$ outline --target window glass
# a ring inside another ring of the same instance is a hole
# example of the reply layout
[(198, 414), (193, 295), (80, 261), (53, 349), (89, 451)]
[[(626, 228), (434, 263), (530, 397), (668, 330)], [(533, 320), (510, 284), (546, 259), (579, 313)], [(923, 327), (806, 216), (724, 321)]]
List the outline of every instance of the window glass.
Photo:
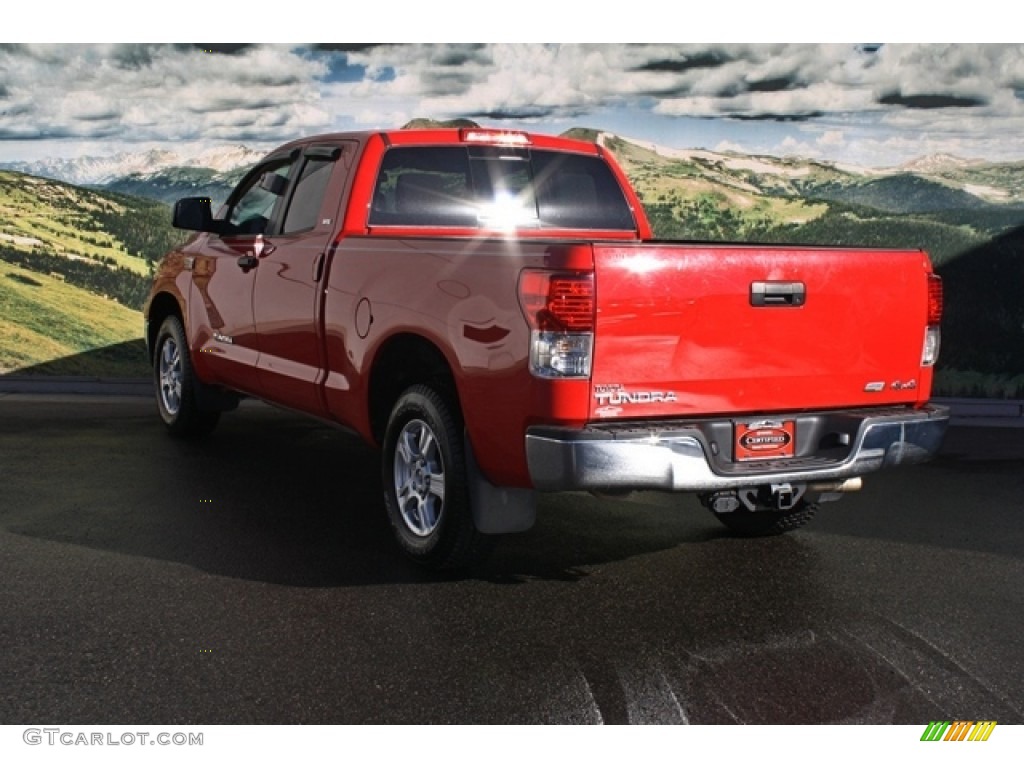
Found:
[(235, 234), (260, 234), (265, 232), (277, 206), (281, 201), (287, 188), (288, 176), (291, 164), (289, 159), (265, 167), (262, 172), (253, 177), (231, 208), (228, 218)]
[(636, 225), (622, 190), (607, 164), (599, 157), (513, 147), (474, 146), (470, 147), (396, 147), (386, 152), (376, 186), (369, 221), (370, 225), (485, 227), (523, 227), (634, 230)]
[(475, 196), (478, 207), (478, 219), (480, 224), (497, 228), (539, 226), (538, 213), (533, 190), (533, 180), (529, 153), (517, 148), (475, 147), (470, 150)]
[(476, 226), (476, 212), (471, 200), (469, 163), (465, 150), (457, 147), (432, 147), (428, 148), (398, 148), (390, 150), (384, 158), (375, 189), (369, 224), (381, 225), (386, 224), (437, 226)]
[(635, 228), (635, 222), (622, 190), (607, 164), (598, 157), (535, 150), (532, 155), (540, 216), (545, 225), (565, 228), (631, 230)]
[(335, 163), (327, 159), (311, 158), (306, 161), (285, 217), (282, 233), (292, 233), (312, 229), (316, 224), (329, 180)]

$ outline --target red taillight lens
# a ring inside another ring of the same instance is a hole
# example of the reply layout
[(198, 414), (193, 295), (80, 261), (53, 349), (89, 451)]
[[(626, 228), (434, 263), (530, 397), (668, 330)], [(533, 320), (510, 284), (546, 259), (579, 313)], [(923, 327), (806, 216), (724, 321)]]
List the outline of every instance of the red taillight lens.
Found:
[(529, 370), (535, 376), (548, 379), (589, 378), (591, 371), (596, 308), (593, 272), (560, 273), (528, 269), (521, 273), (519, 284), (519, 301), (531, 330), (530, 339)]
[(570, 275), (531, 270), (524, 270), (521, 276), (519, 286), (520, 301), (531, 329), (543, 331), (570, 332), (592, 332), (594, 328), (596, 307), (593, 274), (583, 273)]
[(937, 275), (931, 273), (928, 277), (928, 310), (927, 325), (934, 326), (940, 324), (943, 312), (943, 294), (942, 279)]

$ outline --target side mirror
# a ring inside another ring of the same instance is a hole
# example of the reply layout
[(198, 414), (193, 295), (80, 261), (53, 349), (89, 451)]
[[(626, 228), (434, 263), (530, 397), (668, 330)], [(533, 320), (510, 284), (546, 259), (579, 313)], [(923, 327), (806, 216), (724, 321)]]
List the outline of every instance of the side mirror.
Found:
[(205, 232), (219, 232), (219, 223), (214, 220), (211, 207), (211, 199), (207, 197), (191, 197), (178, 200), (174, 207), (172, 222), (173, 226), (177, 228)]

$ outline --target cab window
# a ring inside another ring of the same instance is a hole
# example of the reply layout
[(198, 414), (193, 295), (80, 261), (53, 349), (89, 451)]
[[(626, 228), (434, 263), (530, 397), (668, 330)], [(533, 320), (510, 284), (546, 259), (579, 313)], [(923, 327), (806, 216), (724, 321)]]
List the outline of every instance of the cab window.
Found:
[(227, 218), (232, 234), (262, 234), (266, 232), (269, 224), (283, 200), (288, 186), (288, 175), (291, 168), (291, 161), (287, 159), (266, 165), (246, 182), (245, 186), (239, 190)]
[(331, 159), (310, 158), (306, 160), (284, 219), (282, 234), (289, 234), (309, 230), (315, 227), (335, 162)]
[(369, 218), (369, 225), (493, 228), (545, 228), (635, 230), (636, 224), (626, 197), (607, 164), (599, 157), (554, 151), (514, 147), (458, 146), (454, 147), (394, 147), (385, 154), (377, 180)]

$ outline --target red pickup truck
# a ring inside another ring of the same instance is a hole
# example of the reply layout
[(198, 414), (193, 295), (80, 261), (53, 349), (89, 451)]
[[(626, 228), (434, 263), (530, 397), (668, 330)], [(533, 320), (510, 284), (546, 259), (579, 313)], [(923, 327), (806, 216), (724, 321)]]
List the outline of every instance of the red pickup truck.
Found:
[(536, 491), (626, 492), (636, 490), (694, 492), (729, 529), (746, 536), (779, 533), (806, 523), (818, 505), (859, 487), (861, 475), (887, 466), (924, 461), (936, 452), (948, 422), (947, 410), (928, 403), (942, 311), (942, 284), (921, 251), (655, 242), (639, 200), (610, 153), (598, 144), (504, 130), (446, 129), (329, 134), (286, 143), (248, 173), (215, 217), (209, 199), (185, 198), (175, 206), (174, 225), (199, 233), (161, 262), (144, 312), (160, 415), (174, 436), (208, 433), (241, 396), (252, 396), (343, 425), (381, 449), (385, 507), (400, 546), (415, 560), (431, 567), (463, 566), (485, 554), (497, 534), (526, 530), (534, 523)]

